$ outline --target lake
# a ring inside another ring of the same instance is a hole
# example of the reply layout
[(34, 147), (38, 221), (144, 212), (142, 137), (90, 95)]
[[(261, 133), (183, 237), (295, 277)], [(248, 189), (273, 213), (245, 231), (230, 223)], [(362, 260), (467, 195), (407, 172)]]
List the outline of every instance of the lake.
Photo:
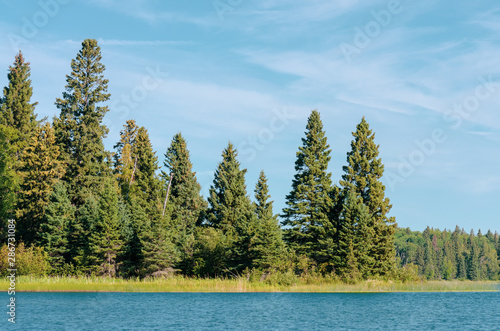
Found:
[[(16, 325), (8, 324), (5, 304), (0, 329), (35, 330), (330, 330), (334, 329), (345, 330), (500, 330), (500, 292), (485, 292), (481, 293), (396, 293), (352, 294), (316, 293), (16, 293)], [(0, 297), (4, 303), (8, 303), (8, 296), (4, 291)]]

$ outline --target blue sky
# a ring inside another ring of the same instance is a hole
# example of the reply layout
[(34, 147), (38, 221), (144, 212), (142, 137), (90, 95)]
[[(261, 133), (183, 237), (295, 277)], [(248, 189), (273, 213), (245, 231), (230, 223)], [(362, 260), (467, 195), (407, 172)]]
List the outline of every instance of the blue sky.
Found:
[(60, 0), (16, 1), (0, 0), (0, 86), (6, 86), (7, 70), (19, 48), (32, 66), (32, 79), (39, 117), (52, 117), (58, 113), (54, 103), (64, 90), (65, 78), (84, 38), (96, 38), (100, 43), (111, 95), (110, 110), (105, 119), (110, 131), (105, 143), (109, 150), (118, 139), (120, 130), (126, 120), (133, 119), (147, 128), (160, 162), (174, 134), (180, 131), (186, 137), (198, 179), (206, 196), (222, 152), (229, 140), (239, 148), (241, 165), (247, 169), (247, 189), (251, 196), (260, 170), (265, 170), (277, 213), (285, 206), (285, 195), (290, 191), (296, 152), (303, 136), (308, 115), (313, 108), (320, 111), (332, 151), (330, 169), (334, 182), (339, 181), (356, 125), (364, 115), (374, 131), (386, 171), (383, 180), (399, 226), (422, 231), (427, 226), (452, 229), (457, 225), (466, 229), (500, 230), (500, 6), (497, 1), (416, 1), (404, 0), (362, 1), (229, 0), (177, 1)]

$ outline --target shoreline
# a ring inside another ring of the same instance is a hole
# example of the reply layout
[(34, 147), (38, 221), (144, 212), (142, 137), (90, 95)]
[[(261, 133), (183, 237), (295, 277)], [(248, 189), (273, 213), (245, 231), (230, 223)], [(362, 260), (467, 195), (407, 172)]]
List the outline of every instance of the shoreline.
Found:
[[(289, 285), (271, 284), (243, 279), (203, 279), (179, 277), (164, 279), (131, 279), (88, 277), (36, 277), (22, 276), (17, 280), (16, 292), (23, 293), (32, 292), (47, 293), (51, 292), (58, 293), (174, 293), (403, 293), (472, 292), (500, 292), (500, 281), (459, 281), (455, 280), (449, 281), (431, 281), (401, 282), (382, 280), (366, 280), (351, 284), (335, 281), (319, 281), (315, 283), (309, 283), (302, 281)], [(1, 292), (7, 292), (8, 284), (7, 279), (0, 279), (0, 288)]]

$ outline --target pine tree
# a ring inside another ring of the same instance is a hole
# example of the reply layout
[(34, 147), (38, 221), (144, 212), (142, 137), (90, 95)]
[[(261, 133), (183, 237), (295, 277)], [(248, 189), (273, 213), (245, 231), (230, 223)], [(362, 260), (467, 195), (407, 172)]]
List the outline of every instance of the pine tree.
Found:
[(469, 252), (467, 264), (467, 275), (468, 279), (475, 281), (480, 279), (479, 252), (479, 248), (477, 244), (473, 230), (471, 230), (468, 240), (468, 244)]
[(0, 124), (13, 128), (16, 132), (10, 142), (17, 162), (30, 136), (38, 125), (34, 111), (37, 103), (31, 103), (31, 99), (33, 91), (30, 78), (30, 64), (26, 61), (20, 51), (15, 57), (14, 65), (9, 67), (8, 79), (9, 83), (3, 90), (3, 97), (0, 101)]
[(54, 186), (64, 174), (64, 166), (58, 159), (60, 153), (59, 148), (55, 143), (55, 133), (49, 122), (41, 127), (36, 128), (34, 133), (29, 140), (28, 145), (24, 150), (20, 157), (19, 170), (22, 180), (16, 208), (16, 218), (18, 222), (19, 236), (25, 243), (29, 245), (34, 243), (40, 239), (41, 229), (41, 225), (44, 219), (45, 209), (48, 203)]
[(171, 179), (169, 197), (169, 203), (171, 210), (170, 218), (176, 233), (176, 237), (175, 241), (182, 255), (181, 269), (186, 270), (193, 267), (189, 265), (192, 260), (194, 249), (194, 231), (197, 224), (201, 224), (207, 204), (200, 194), (201, 187), (197, 181), (195, 173), (192, 171), (192, 167), (186, 142), (179, 132), (173, 138), (172, 142), (165, 155), (164, 165), (168, 171), (161, 173), (167, 186)]
[(6, 235), (6, 223), (10, 218), (14, 218), (16, 205), (16, 194), (19, 190), (20, 177), (17, 171), (19, 163), (19, 158), (24, 149), (31, 134), (37, 125), (36, 117), (34, 110), (37, 103), (31, 103), (32, 91), (30, 76), (30, 68), (29, 63), (25, 62), (23, 55), (20, 51), (15, 57), (14, 64), (9, 67), (8, 77), (8, 84), (3, 90), (3, 97), (0, 97), (0, 238), (3, 243)]
[(395, 259), (394, 236), (396, 226), (394, 217), (387, 216), (391, 208), (389, 199), (385, 197), (385, 187), (380, 180), (384, 171), (384, 167), (380, 158), (378, 158), (379, 152), (379, 146), (375, 144), (374, 139), (375, 135), (369, 128), (369, 126), (364, 117), (358, 125), (355, 132), (353, 133), (354, 139), (351, 144), (351, 151), (347, 153), (347, 161), (348, 165), (343, 167), (344, 173), (340, 182), (344, 192), (353, 189), (355, 190), (357, 196), (361, 198), (371, 214), (370, 227), (374, 232), (372, 240), (366, 244), (369, 249), (369, 256), (373, 259), (374, 263), (370, 272), (373, 275), (384, 275), (391, 271), (395, 266)]
[(186, 141), (179, 132), (173, 138), (172, 142), (165, 155), (164, 165), (169, 171), (161, 173), (168, 183), (170, 179), (170, 173), (173, 175), (172, 178), (169, 200), (173, 209), (171, 217), (175, 224), (178, 224), (180, 229), (188, 234), (192, 234), (195, 226), (199, 223), (207, 204), (200, 194), (201, 187), (197, 181), (195, 173), (192, 170), (192, 165), (187, 148)]
[(137, 155), (134, 150), (136, 144), (137, 134), (139, 128), (134, 120), (128, 120), (124, 126), (124, 129), (120, 133), (120, 140), (114, 147), (117, 151), (114, 156), (114, 167), (121, 190), (122, 196), (127, 197), (129, 192), (129, 187), (133, 179), (133, 175), (137, 166)]
[(144, 269), (145, 275), (151, 275), (156, 272), (161, 271), (165, 272), (167, 268), (170, 268), (180, 261), (180, 255), (173, 242), (172, 233), (169, 229), (169, 220), (167, 216), (159, 219), (156, 223), (152, 224), (150, 229), (146, 234), (143, 241), (144, 247)]
[(315, 260), (320, 263), (331, 263), (331, 261), (325, 261), (324, 257), (333, 247), (321, 247), (319, 241), (332, 244), (332, 238), (335, 234), (336, 229), (331, 223), (329, 213), (332, 208), (332, 198), (331, 194), (332, 188), (331, 174), (327, 171), (331, 150), (328, 145), (319, 112), (312, 111), (306, 127), (305, 138), (302, 138), (302, 145), (297, 153), (295, 168), (296, 173), (292, 183), (292, 190), (286, 197), (287, 207), (283, 209), (283, 225), (290, 227), (284, 231), (285, 239), (290, 246), (300, 255), (304, 255)]
[(227, 266), (229, 270), (234, 269), (239, 271), (251, 266), (252, 262), (249, 252), (251, 239), (255, 230), (255, 217), (253, 211), (252, 204), (246, 192), (245, 177), (246, 169), (240, 170), (240, 164), (237, 160), (237, 151), (230, 142), (228, 146), (222, 153), (223, 160), (219, 165), (215, 173), (213, 184), (210, 189), (209, 198), (208, 221), (211, 226), (221, 230), (224, 235), (229, 238), (228, 243), (233, 242), (234, 246), (227, 247), (227, 249), (232, 250), (232, 261), (228, 262)]
[(105, 161), (108, 156), (104, 149), (103, 139), (109, 131), (102, 123), (104, 116), (108, 111), (108, 107), (99, 105), (109, 100), (110, 96), (107, 92), (108, 80), (104, 79), (103, 73), (106, 67), (101, 63), (101, 52), (96, 40), (87, 39), (82, 42), (82, 48), (78, 53), (76, 59), (71, 61), (72, 72), (66, 76), (66, 87), (62, 98), (56, 100), (56, 105), (60, 112), (59, 117), (54, 119), (57, 141), (62, 150), (61, 158), (67, 162), (67, 170), (64, 178), (69, 184), (69, 192), (73, 202), (80, 206), (88, 196), (101, 190), (101, 177), (109, 172), (108, 166)]
[(13, 168), (14, 167), (13, 150), (12, 146), (9, 141), (9, 138), (13, 130), (12, 128), (0, 124), (0, 238), (2, 242), (6, 242), (7, 234), (7, 223), (9, 219), (13, 218), (14, 214), (15, 193), (18, 189), (18, 177)]
[(55, 272), (60, 271), (65, 264), (68, 257), (68, 229), (69, 223), (75, 218), (75, 207), (71, 203), (64, 184), (62, 181), (58, 181), (54, 186), (53, 190), (48, 203), (45, 209), (44, 217), (44, 221), (41, 226), (41, 237), (37, 244), (44, 247), (49, 256), (50, 264)]
[(98, 223), (100, 218), (99, 209), (98, 198), (91, 194), (85, 198), (82, 205), (78, 207), (74, 218), (69, 221), (67, 234), (68, 242), (68, 263), (72, 265), (75, 271), (79, 273), (97, 272), (96, 262), (98, 258), (91, 255), (89, 239), (91, 232), (92, 225)]
[(251, 250), (253, 257), (254, 266), (264, 270), (274, 267), (278, 264), (283, 255), (285, 249), (282, 237), (282, 231), (278, 221), (278, 215), (273, 214), (273, 201), (269, 201), (270, 195), (266, 177), (264, 171), (261, 171), (255, 189), (255, 213), (257, 218), (257, 222), (255, 234), (251, 242)]
[(343, 275), (348, 278), (355, 274), (357, 277), (361, 276), (368, 277), (374, 262), (368, 251), (369, 247), (365, 244), (371, 241), (374, 235), (373, 230), (370, 226), (370, 220), (371, 216), (367, 207), (363, 202), (361, 198), (357, 196), (355, 191), (352, 189), (347, 192), (347, 196), (343, 199), (344, 203), (338, 223), (338, 249), (336, 253), (337, 259), (336, 264), (339, 274)]
[(97, 205), (98, 213), (98, 217), (89, 224), (89, 253), (90, 266), (100, 274), (110, 276), (114, 276), (116, 272), (116, 257), (120, 252), (122, 244), (120, 236), (120, 232), (118, 204), (118, 193), (112, 178), (105, 178), (103, 191), (101, 193)]
[(137, 131), (137, 135), (135, 143), (133, 147), (134, 159), (137, 155), (137, 163), (135, 172), (130, 189), (130, 194), (135, 195), (145, 212), (153, 219), (155, 219), (161, 216), (162, 203), (161, 198), (161, 183), (156, 173), (159, 169), (157, 156), (152, 147), (147, 130), (143, 127), (140, 127)]

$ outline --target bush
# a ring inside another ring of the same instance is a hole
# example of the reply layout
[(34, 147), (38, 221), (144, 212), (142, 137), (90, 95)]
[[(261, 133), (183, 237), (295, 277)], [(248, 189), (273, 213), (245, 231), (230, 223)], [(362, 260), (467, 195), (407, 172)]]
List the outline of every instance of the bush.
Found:
[[(48, 256), (42, 247), (35, 247), (33, 246), (26, 248), (23, 242), (15, 246), (15, 269), (17, 269), (16, 275), (23, 275), (42, 276), (46, 275), (50, 272), (51, 268), (48, 260)], [(9, 265), (9, 254), (9, 246), (3, 245), (0, 251), (0, 272), (1, 276), (5, 276), (9, 273), (7, 269), (12, 269)]]

